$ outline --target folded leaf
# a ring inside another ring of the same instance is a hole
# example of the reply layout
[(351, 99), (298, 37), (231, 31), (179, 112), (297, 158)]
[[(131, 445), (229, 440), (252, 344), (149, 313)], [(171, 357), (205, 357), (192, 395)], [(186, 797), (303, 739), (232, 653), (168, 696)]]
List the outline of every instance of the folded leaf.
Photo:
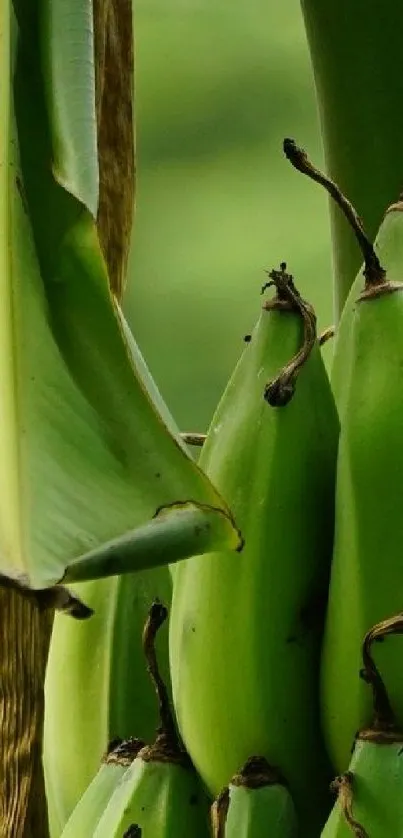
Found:
[(40, 41), (42, 57), (44, 86), (50, 121), (52, 137), (52, 159), (54, 176), (60, 184), (85, 205), (95, 219), (98, 210), (99, 178), (97, 151), (97, 126), (94, 89), (95, 85), (93, 8), (93, 0), (36, 0), (40, 10), (42, 36)]
[[(239, 538), (225, 504), (209, 481), (170, 432), (155, 408), (150, 389), (141, 381), (147, 370), (130, 347), (118, 306), (113, 300), (93, 218), (88, 210), (56, 182), (51, 169), (52, 149), (34, 26), (20, 32), (11, 108), (7, 103), (9, 88), (1, 87), (0, 108), (3, 118), (0, 146), (0, 523), (0, 572), (40, 589), (51, 585), (65, 577), (79, 579), (149, 567), (211, 549), (215, 541), (231, 549), (239, 547)], [(162, 518), (153, 520), (161, 507), (171, 507)], [(199, 536), (204, 523), (209, 535)], [(160, 544), (165, 527), (167, 543)]]
[(205, 505), (199, 505), (189, 502), (162, 508), (153, 520), (123, 537), (111, 542), (71, 563), (65, 572), (65, 581), (74, 582), (110, 576), (152, 567), (158, 564), (169, 564), (188, 557), (193, 554), (201, 555), (209, 552), (212, 548), (218, 551), (220, 544), (225, 548), (241, 549), (242, 543), (239, 533), (234, 533), (230, 546), (228, 540), (232, 522), (229, 515), (221, 510)]

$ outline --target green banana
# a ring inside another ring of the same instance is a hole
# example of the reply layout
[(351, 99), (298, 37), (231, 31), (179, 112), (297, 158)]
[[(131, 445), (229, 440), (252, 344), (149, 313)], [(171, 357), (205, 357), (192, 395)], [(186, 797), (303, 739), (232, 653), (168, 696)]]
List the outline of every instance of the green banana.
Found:
[(294, 805), (290, 794), (280, 773), (269, 765), (264, 757), (251, 757), (245, 764), (239, 773), (233, 777), (228, 787), (223, 790), (213, 805), (211, 810), (212, 818), (213, 838), (285, 838), (297, 838), (297, 819)]
[[(94, 616), (84, 624), (68, 619), (62, 614), (56, 614), (49, 656), (45, 688), (44, 759), (47, 795), (62, 827), (66, 822), (94, 776), (109, 739), (117, 736), (125, 739), (134, 732), (147, 742), (153, 739), (158, 723), (158, 714), (153, 695), (153, 688), (147, 674), (141, 642), (142, 630), (152, 601), (157, 597), (169, 604), (171, 597), (171, 580), (167, 566), (147, 571), (76, 585), (75, 590), (94, 610)], [(163, 677), (169, 678), (167, 632), (161, 633), (157, 639)], [(54, 827), (51, 838), (58, 838), (61, 832)]]
[[(386, 214), (382, 227), (382, 263), (386, 271), (371, 266), (369, 251), (364, 268), (366, 284), (352, 313), (348, 368), (342, 390), (342, 420), (338, 459), (335, 537), (327, 617), (323, 648), (321, 682), (323, 727), (330, 755), (337, 771), (342, 772), (347, 768), (355, 732), (370, 721), (370, 705), (367, 693), (358, 678), (361, 639), (370, 626), (397, 610), (401, 604), (401, 588), (403, 581), (400, 544), (402, 538), (400, 484), (403, 467), (403, 458), (401, 418), (403, 414), (403, 391), (399, 384), (403, 362), (403, 284), (395, 280), (403, 279), (403, 224), (402, 205), (392, 205)], [(399, 722), (403, 724), (403, 685), (400, 673), (400, 657), (392, 647), (381, 649), (381, 660)]]
[(322, 838), (349, 838), (354, 835), (358, 838), (399, 838), (403, 835), (403, 764), (402, 760), (403, 734), (396, 724), (385, 687), (371, 656), (370, 649), (372, 643), (390, 634), (403, 633), (403, 616), (399, 615), (375, 626), (366, 636), (364, 643), (365, 654), (363, 676), (372, 686), (374, 698), (374, 718), (371, 727), (360, 732), (357, 737), (352, 758), (347, 772), (336, 779), (334, 787), (338, 793), (338, 797), (322, 833)]
[[(300, 819), (310, 836), (324, 823), (327, 802), (326, 765), (318, 722), (317, 680), (321, 630), (320, 603), (326, 600), (333, 526), (334, 483), (339, 425), (336, 409), (316, 338), (314, 312), (300, 298), (282, 269), (269, 275), (278, 288), (276, 297), (265, 304), (252, 335), (226, 389), (210, 427), (199, 462), (230, 505), (245, 538), (244, 550), (232, 563), (228, 553), (214, 553), (204, 560), (197, 556), (176, 566), (170, 624), (170, 662), (174, 702), (181, 734), (195, 766), (212, 794), (216, 795), (251, 753), (260, 753), (280, 768), (289, 783)], [(303, 318), (310, 345), (301, 351), (301, 326)], [(287, 371), (293, 374), (294, 396), (288, 387)], [(294, 355), (300, 365), (297, 384), (295, 362), (286, 363)], [(269, 406), (263, 395), (274, 403), (279, 395), (281, 407)]]
[[(285, 141), (286, 154), (295, 167), (325, 187), (342, 210), (356, 236), (364, 261), (364, 267), (353, 286), (340, 326), (336, 375), (341, 424), (337, 469), (335, 535), (327, 615), (323, 644), (321, 674), (321, 705), (323, 729), (330, 756), (337, 771), (342, 772), (347, 768), (356, 731), (369, 724), (372, 710), (368, 695), (359, 677), (361, 640), (370, 627), (398, 609), (401, 604), (401, 588), (403, 581), (400, 548), (402, 538), (400, 484), (403, 471), (403, 447), (401, 443), (401, 418), (403, 414), (403, 391), (399, 384), (403, 362), (403, 203), (397, 202), (387, 209), (378, 237), (378, 251), (382, 245), (382, 263), (366, 235), (356, 211), (335, 185), (312, 165), (304, 152), (291, 141)], [(380, 650), (381, 661), (399, 723), (403, 726), (403, 685), (400, 673), (400, 658), (390, 646)]]
[(161, 742), (140, 752), (126, 773), (114, 792), (96, 827), (93, 838), (122, 838), (133, 824), (140, 827), (144, 838), (209, 838), (207, 802), (202, 800), (202, 790), (196, 774), (190, 764), (180, 759), (178, 754), (164, 748)]
[(106, 806), (116, 787), (127, 769), (139, 752), (145, 745), (144, 741), (136, 739), (130, 739), (125, 741), (115, 742), (105, 755), (98, 771), (75, 808), (62, 833), (62, 838), (88, 838), (92, 836), (103, 810)]
[(178, 740), (165, 686), (158, 670), (154, 648), (155, 633), (167, 615), (167, 609), (159, 603), (153, 603), (144, 633), (144, 646), (147, 656), (149, 672), (155, 684), (159, 700), (161, 724), (155, 744), (142, 749), (124, 774), (103, 811), (92, 838), (122, 838), (128, 835), (135, 834), (134, 830), (140, 828), (143, 838), (208, 838), (209, 833), (208, 818), (208, 804), (198, 778), (188, 756)]

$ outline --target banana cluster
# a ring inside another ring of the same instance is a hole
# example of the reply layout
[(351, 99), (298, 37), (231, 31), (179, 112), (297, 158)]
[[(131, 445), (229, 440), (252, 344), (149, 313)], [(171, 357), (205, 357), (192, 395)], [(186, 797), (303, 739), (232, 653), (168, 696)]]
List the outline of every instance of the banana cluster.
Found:
[[(403, 648), (392, 635), (403, 634), (403, 523), (401, 482), (403, 477), (403, 202), (391, 205), (372, 247), (353, 208), (332, 182), (314, 168), (302, 150), (286, 139), (284, 153), (295, 167), (326, 187), (345, 214), (362, 249), (364, 264), (354, 283), (335, 332), (333, 364), (330, 379), (324, 366), (313, 308), (301, 296), (285, 264), (270, 272), (259, 317), (217, 408), (198, 462), (229, 506), (244, 539), (239, 553), (221, 551), (177, 563), (169, 579), (164, 568), (145, 578), (146, 590), (140, 605), (135, 596), (143, 577), (126, 582), (97, 582), (79, 593), (96, 611), (90, 643), (90, 625), (56, 628), (49, 667), (45, 764), (54, 838), (254, 838), (401, 838), (403, 834)], [(157, 667), (154, 640), (168, 610), (154, 597), (170, 602), (169, 645), (158, 647), (163, 673)], [(111, 734), (126, 738), (113, 743), (97, 768)], [(62, 720), (67, 701), (72, 709), (64, 734)], [(69, 779), (67, 764), (78, 763), (75, 781)], [(85, 695), (86, 676), (92, 691)]]

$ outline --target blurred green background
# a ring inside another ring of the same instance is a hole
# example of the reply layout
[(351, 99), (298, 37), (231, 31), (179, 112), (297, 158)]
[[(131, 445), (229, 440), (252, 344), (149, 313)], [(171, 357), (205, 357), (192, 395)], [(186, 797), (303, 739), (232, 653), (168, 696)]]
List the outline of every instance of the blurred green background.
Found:
[(282, 139), (290, 135), (322, 166), (323, 160), (311, 69), (298, 0), (141, 0), (137, 0), (135, 10), (136, 49), (137, 207), (125, 309), (135, 335), (161, 391), (182, 430), (204, 431), (243, 346), (243, 336), (253, 328), (261, 303), (260, 288), (265, 280), (264, 271), (286, 261), (302, 293), (315, 305), (320, 329), (332, 322), (331, 254), (327, 199), (321, 189), (293, 170), (282, 155)]

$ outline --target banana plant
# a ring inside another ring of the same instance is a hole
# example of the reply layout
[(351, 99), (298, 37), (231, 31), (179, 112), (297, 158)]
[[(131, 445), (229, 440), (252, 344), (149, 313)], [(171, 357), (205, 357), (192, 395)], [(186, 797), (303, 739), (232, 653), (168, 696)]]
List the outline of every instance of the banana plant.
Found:
[[(243, 548), (242, 536), (224, 498), (188, 453), (174, 421), (155, 386), (120, 307), (134, 203), (134, 180), (131, 57), (132, 53), (131, 5), (107, 0), (2, 0), (0, 7), (0, 713), (0, 832), (7, 838), (48, 837), (42, 762), (45, 673), (55, 608), (84, 620), (92, 610), (64, 586), (164, 567), (194, 555), (215, 554), (225, 558), (230, 583), (234, 578), (229, 562), (237, 563), (231, 553)], [(399, 160), (390, 153), (400, 139), (400, 85), (395, 56), (400, 52), (401, 13), (391, 0), (383, 7), (381, 27), (376, 3), (301, 0), (311, 50), (330, 172), (359, 207), (371, 235), (386, 205), (395, 199), (401, 187)], [(355, 273), (357, 255), (336, 209), (333, 215), (337, 306), (341, 309)], [(234, 674), (243, 688), (241, 668), (234, 660)], [(207, 740), (201, 728), (196, 733), (204, 748)], [(206, 677), (211, 676), (211, 661), (206, 662)], [(194, 714), (193, 695), (188, 705)]]
[[(58, 583), (126, 573), (210, 551), (215, 546), (238, 549), (241, 540), (227, 505), (190, 456), (158, 403), (150, 384), (144, 381), (145, 369), (111, 286), (98, 232), (99, 172), (92, 0), (17, 2), (3, 1), (0, 6), (0, 364), (0, 574), (1, 581), (0, 736), (0, 831), (3, 836), (28, 836), (40, 821), (42, 836), (47, 832), (40, 753), (43, 718), (43, 683), (54, 604), (73, 602)], [(76, 604), (80, 617), (88, 614)]]

